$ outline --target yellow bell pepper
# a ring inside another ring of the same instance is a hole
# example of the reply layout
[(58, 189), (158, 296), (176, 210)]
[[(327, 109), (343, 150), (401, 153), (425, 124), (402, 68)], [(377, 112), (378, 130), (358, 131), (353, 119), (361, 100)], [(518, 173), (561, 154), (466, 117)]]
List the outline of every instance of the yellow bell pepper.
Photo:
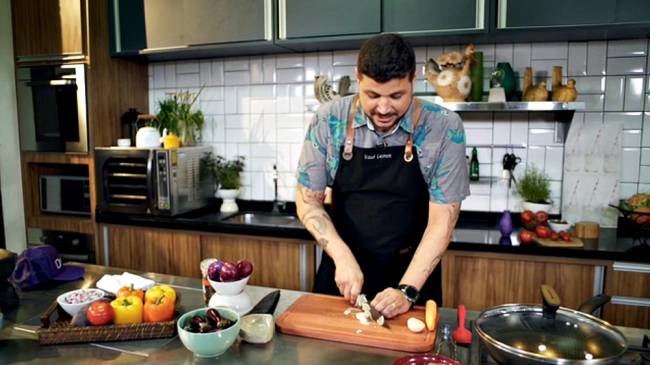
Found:
[(113, 307), (115, 313), (114, 324), (124, 324), (141, 323), (143, 319), (143, 301), (137, 296), (129, 296), (127, 297), (119, 297), (111, 302), (111, 306)]
[(168, 302), (174, 304), (176, 300), (176, 293), (173, 288), (167, 285), (156, 285), (147, 290), (145, 296), (145, 303), (154, 303), (159, 302), (160, 298), (164, 296)]

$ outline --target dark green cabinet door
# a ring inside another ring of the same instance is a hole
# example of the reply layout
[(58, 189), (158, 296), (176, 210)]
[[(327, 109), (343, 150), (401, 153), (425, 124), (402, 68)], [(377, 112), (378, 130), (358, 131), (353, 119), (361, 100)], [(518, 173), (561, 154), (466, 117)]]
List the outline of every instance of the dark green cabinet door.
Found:
[(524, 28), (570, 26), (601, 25), (613, 22), (617, 1), (608, 0), (499, 0), (498, 7), (498, 28)]
[(327, 37), (379, 33), (381, 29), (381, 0), (279, 0), (278, 12), (279, 24), (279, 39), (291, 39), (311, 37)]
[(111, 53), (114, 55), (135, 55), (142, 49), (146, 47), (146, 40), (144, 22), (144, 7), (143, 0), (113, 0), (107, 2), (109, 18), (109, 33)]
[(413, 33), (441, 32), (458, 30), (485, 29), (485, 0), (382, 0), (383, 8), (382, 15), (383, 25), (382, 30), (386, 32)]
[(646, 0), (618, 0), (616, 3), (615, 22), (619, 23), (642, 22), (650, 22), (650, 1)]
[(193, 0), (189, 1), (167, 0), (144, 0), (144, 17), (148, 49), (180, 48), (186, 46), (257, 41), (272, 41), (273, 13), (272, 0)]

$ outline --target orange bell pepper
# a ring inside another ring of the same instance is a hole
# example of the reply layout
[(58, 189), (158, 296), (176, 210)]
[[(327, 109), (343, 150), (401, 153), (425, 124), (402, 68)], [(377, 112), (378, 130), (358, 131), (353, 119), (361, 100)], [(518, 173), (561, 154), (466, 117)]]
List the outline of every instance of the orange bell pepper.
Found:
[(172, 320), (174, 313), (175, 305), (171, 298), (164, 295), (161, 295), (156, 302), (146, 302), (144, 305), (144, 311), (143, 316), (144, 322), (157, 322), (168, 321)]
[(121, 297), (137, 296), (138, 297), (144, 302), (145, 297), (145, 293), (143, 290), (137, 289), (134, 288), (133, 284), (129, 285), (131, 286), (124, 286), (119, 289), (116, 295), (118, 298)]
[(126, 297), (119, 297), (111, 302), (111, 307), (113, 307), (115, 313), (114, 322), (116, 324), (122, 324), (141, 323), (143, 318), (143, 304), (141, 299), (137, 296), (130, 296)]

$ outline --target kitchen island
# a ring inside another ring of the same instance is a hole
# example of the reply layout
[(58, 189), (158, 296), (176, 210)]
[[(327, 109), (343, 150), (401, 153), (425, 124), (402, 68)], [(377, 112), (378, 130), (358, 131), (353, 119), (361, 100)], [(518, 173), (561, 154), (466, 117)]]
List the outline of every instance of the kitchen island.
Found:
[[(24, 364), (28, 363), (49, 364), (191, 364), (195, 363), (250, 364), (389, 364), (406, 353), (280, 334), (277, 330), (274, 338), (269, 344), (255, 345), (237, 341), (225, 354), (213, 359), (197, 359), (182, 344), (178, 337), (156, 340), (39, 346), (34, 332), (40, 315), (60, 293), (77, 288), (91, 287), (105, 274), (119, 274), (124, 270), (93, 265), (86, 265), (86, 273), (83, 280), (50, 286), (46, 289), (23, 292), (19, 309), (5, 314), (4, 328), (0, 334), (0, 364)], [(182, 297), (180, 311), (186, 311), (203, 306), (203, 298), (199, 279), (195, 279), (152, 273), (141, 273), (141, 275), (161, 283), (172, 285)], [(465, 364), (475, 364), (492, 363), (481, 351), (475, 334), (471, 348), (458, 347), (458, 357)], [(280, 302), (275, 312), (276, 318), (295, 300), (304, 292), (281, 290)], [(441, 307), (439, 328), (446, 323), (456, 328), (456, 310)], [(650, 334), (649, 330), (621, 328), (632, 345), (640, 344), (642, 333)], [(250, 286), (246, 289), (254, 303), (270, 292), (272, 288)], [(478, 312), (468, 311), (468, 322), (476, 317)]]

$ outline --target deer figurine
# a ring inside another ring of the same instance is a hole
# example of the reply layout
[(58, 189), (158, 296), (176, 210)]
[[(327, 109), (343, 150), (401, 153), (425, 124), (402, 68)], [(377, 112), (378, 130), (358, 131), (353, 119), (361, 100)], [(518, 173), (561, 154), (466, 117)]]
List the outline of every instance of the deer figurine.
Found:
[(522, 101), (547, 101), (549, 93), (548, 93), (546, 81), (545, 80), (541, 81), (537, 86), (533, 86), (533, 75), (532, 68), (526, 67), (524, 74)]
[(451, 52), (440, 55), (436, 60), (431, 59), (427, 62), (426, 67), (425, 77), (435, 88), (438, 95), (442, 97), (445, 102), (464, 102), (471, 90), (471, 81), (469, 77), (469, 73), (472, 60), (472, 56), (475, 48), (473, 44), (470, 44), (466, 47), (464, 55), (459, 52)]

